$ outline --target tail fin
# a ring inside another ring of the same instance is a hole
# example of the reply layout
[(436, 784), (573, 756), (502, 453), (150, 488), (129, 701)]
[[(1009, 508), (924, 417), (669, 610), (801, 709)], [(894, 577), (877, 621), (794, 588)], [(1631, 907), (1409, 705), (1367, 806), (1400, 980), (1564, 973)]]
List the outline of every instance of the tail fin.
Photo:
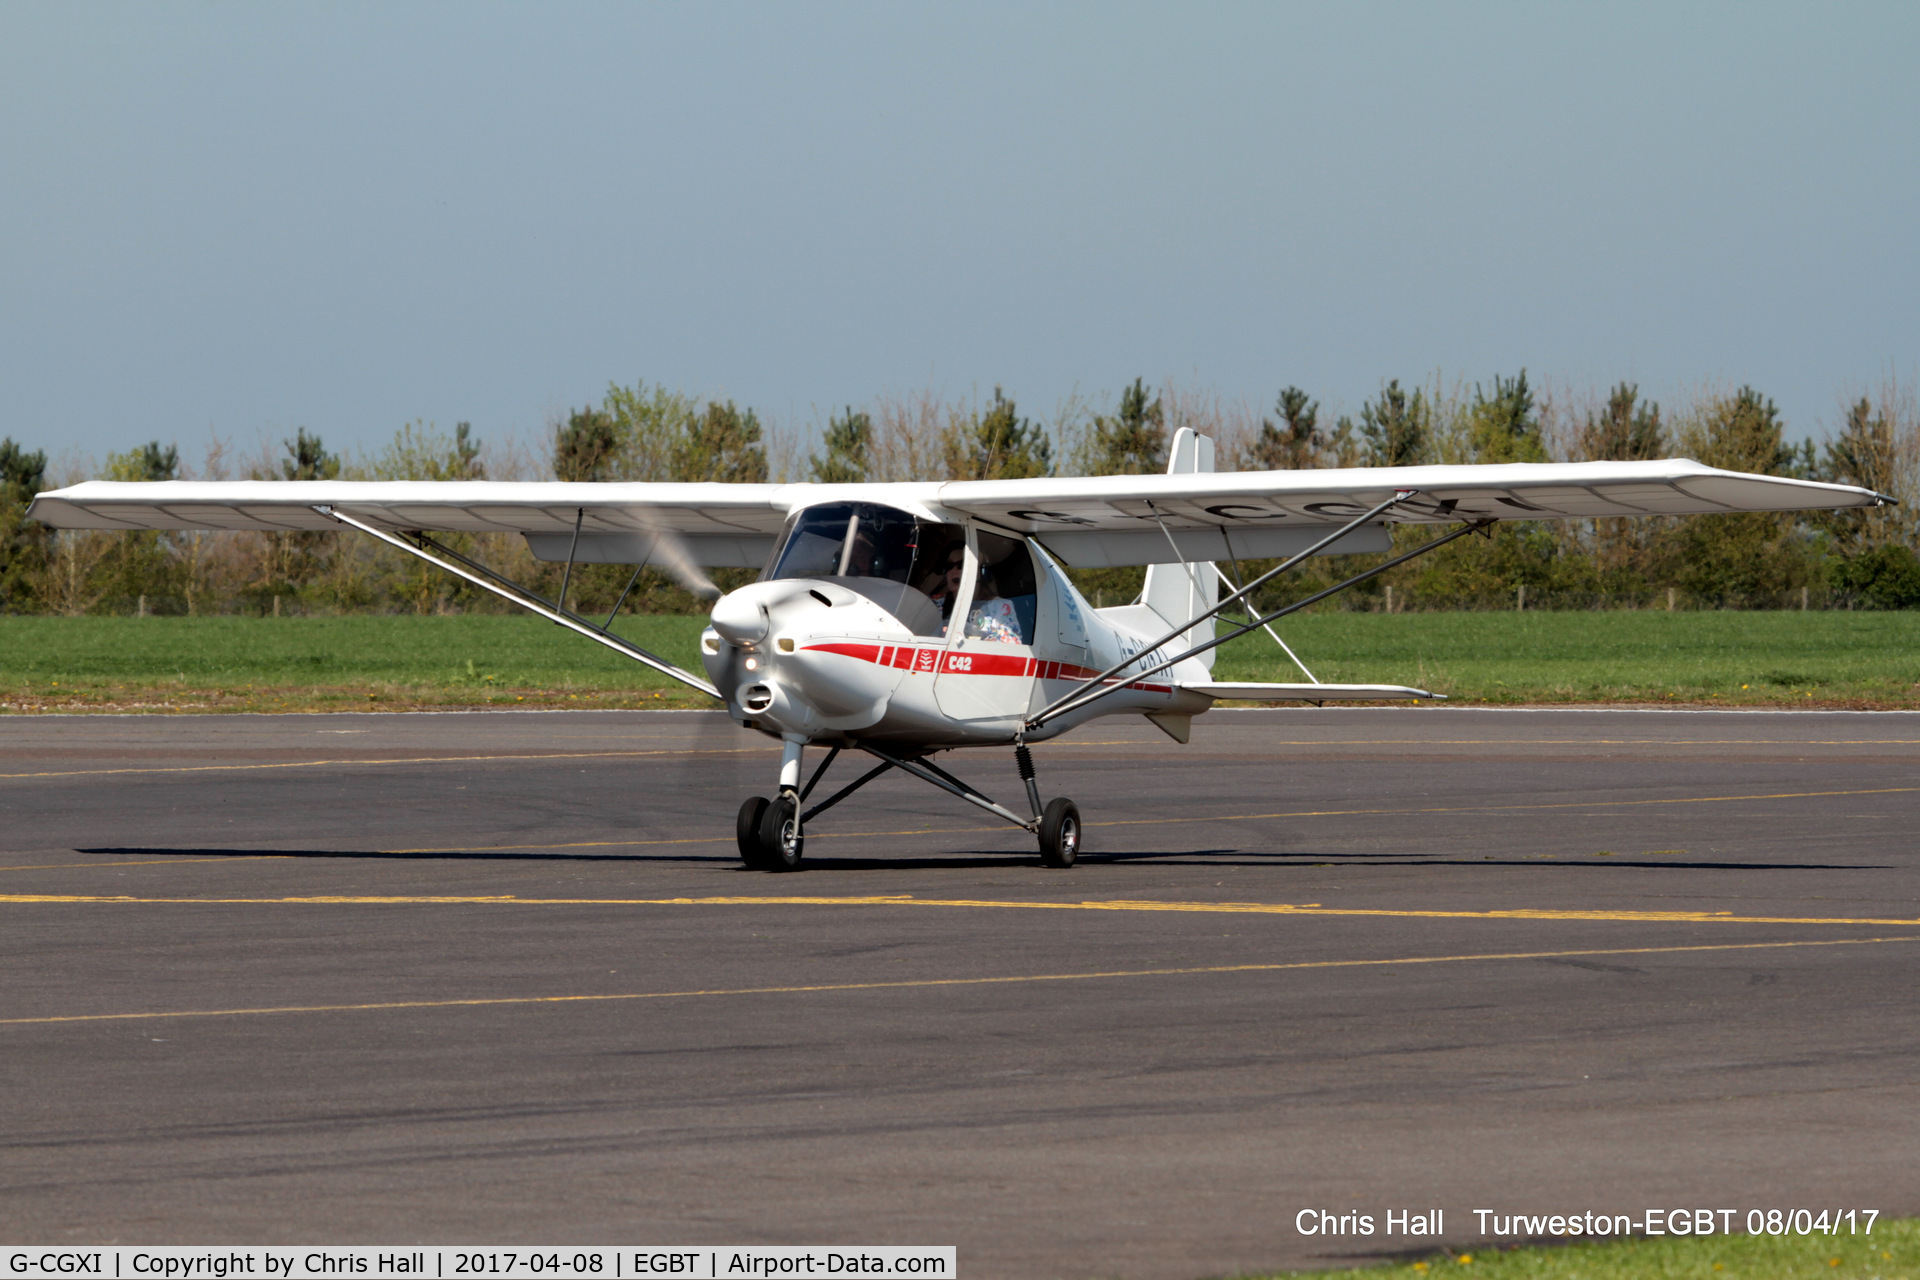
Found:
[[(1171, 626), (1182, 625), (1215, 604), (1218, 598), (1217, 577), (1213, 561), (1148, 565), (1142, 601)], [(1169, 452), (1168, 474), (1211, 473), (1214, 469), (1214, 440), (1183, 426), (1175, 432)], [(1185, 634), (1185, 646), (1176, 641), (1174, 650), (1213, 639), (1215, 623), (1210, 619)], [(1212, 670), (1214, 650), (1194, 660)]]

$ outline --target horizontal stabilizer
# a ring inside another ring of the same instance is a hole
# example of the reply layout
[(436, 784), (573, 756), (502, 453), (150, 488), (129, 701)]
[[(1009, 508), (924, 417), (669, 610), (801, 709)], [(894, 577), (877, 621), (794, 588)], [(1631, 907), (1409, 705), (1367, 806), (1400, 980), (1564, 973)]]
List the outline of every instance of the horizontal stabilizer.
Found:
[(1406, 686), (1390, 685), (1239, 682), (1210, 683), (1182, 683), (1179, 687), (1184, 691), (1198, 693), (1221, 700), (1266, 701), (1337, 701), (1410, 699), (1415, 700), (1444, 700), (1445, 696)]

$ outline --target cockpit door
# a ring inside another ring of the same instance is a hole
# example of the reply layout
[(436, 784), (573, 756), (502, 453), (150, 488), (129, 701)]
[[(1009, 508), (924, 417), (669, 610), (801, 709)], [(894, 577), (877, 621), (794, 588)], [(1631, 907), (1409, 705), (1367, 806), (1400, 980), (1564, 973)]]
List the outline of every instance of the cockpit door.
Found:
[(956, 624), (964, 609), (964, 625), (950, 625), (934, 686), (935, 700), (942, 714), (963, 721), (1015, 718), (1024, 714), (1030, 702), (1036, 667), (1033, 645), (1038, 619), (1037, 565), (1024, 540), (975, 529), (969, 531), (966, 566), (969, 590), (956, 607)]

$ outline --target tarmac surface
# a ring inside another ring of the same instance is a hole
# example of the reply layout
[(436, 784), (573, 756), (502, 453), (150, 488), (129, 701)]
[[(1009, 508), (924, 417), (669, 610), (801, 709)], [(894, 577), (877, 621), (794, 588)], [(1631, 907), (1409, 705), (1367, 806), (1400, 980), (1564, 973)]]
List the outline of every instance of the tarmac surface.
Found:
[[(1111, 720), (1036, 750), (1043, 796), (1072, 795), (1090, 824), (1077, 869), (1040, 868), (1029, 837), (911, 779), (884, 779), (813, 824), (801, 873), (748, 872), (733, 854), (734, 810), (774, 781), (776, 747), (709, 714), (636, 712), (0, 719), (0, 1233), (8, 1243), (956, 1244), (965, 1277), (1197, 1277), (1483, 1244), (1473, 1212), (1644, 1214), (1648, 1208), (1920, 1210), (1920, 715), (1423, 709), (1215, 712), (1182, 748), (1139, 721)], [(1021, 799), (1008, 751), (941, 758), (1007, 804)], [(1300, 1234), (1300, 1211), (1372, 1215), (1374, 1236)], [(1388, 1211), (1444, 1209), (1443, 1238), (1383, 1234)]]

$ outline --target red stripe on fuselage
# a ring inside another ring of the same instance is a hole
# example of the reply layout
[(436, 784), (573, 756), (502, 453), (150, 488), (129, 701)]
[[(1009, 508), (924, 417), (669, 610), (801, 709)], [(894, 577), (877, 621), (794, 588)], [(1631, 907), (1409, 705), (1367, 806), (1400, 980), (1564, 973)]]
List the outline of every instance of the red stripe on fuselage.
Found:
[(863, 644), (839, 642), (805, 646), (808, 651), (821, 651), (850, 657), (869, 662), (880, 663), (882, 646), (871, 644)]
[[(1068, 663), (1037, 660), (1027, 656), (988, 651), (948, 652), (935, 648), (901, 646), (895, 647), (847, 642), (829, 642), (804, 646), (807, 652), (826, 652), (897, 669), (939, 674), (1009, 677), (1035, 677), (1040, 679), (1085, 681), (1099, 674), (1096, 670)], [(1145, 692), (1170, 693), (1173, 687), (1169, 685), (1132, 682), (1125, 687)]]

